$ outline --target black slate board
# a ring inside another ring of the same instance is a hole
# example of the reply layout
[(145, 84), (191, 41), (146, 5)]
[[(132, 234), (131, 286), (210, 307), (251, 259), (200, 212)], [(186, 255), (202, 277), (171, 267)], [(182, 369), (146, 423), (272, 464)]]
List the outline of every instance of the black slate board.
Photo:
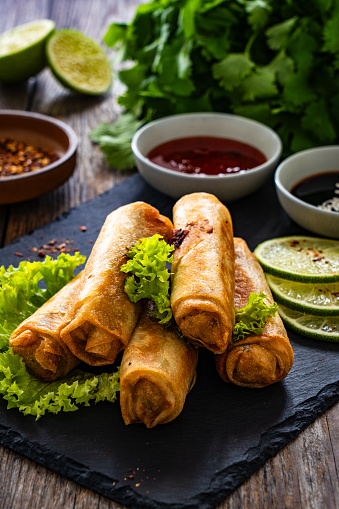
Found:
[[(132, 508), (211, 509), (339, 398), (339, 378), (338, 373), (339, 345), (307, 339), (289, 331), (295, 354), (295, 363), (288, 377), (282, 382), (264, 389), (251, 390), (224, 383), (215, 372), (213, 356), (205, 351), (199, 360), (197, 384), (188, 397), (182, 414), (171, 423), (149, 430), (142, 425), (124, 426), (118, 404), (101, 403), (95, 406), (81, 408), (77, 412), (46, 416), (36, 422), (31, 416), (25, 417), (16, 410), (6, 410), (6, 403), (0, 399), (0, 443), (70, 478), (79, 483)], [(14, 253), (21, 252), (26, 260), (38, 257), (30, 250), (55, 238), (61, 241), (71, 238), (81, 253), (88, 255), (107, 214), (121, 205), (139, 200), (148, 202), (170, 217), (173, 201), (147, 185), (138, 174), (101, 196), (74, 209), (56, 221), (0, 250), (0, 265), (17, 265), (20, 260)], [(233, 219), (235, 235), (244, 237), (251, 249), (267, 238), (292, 234), (304, 234), (303, 230), (289, 220), (278, 204), (272, 181), (251, 196), (229, 205)], [(87, 231), (80, 231), (79, 226), (87, 226)], [(134, 479), (127, 479), (134, 472)]]

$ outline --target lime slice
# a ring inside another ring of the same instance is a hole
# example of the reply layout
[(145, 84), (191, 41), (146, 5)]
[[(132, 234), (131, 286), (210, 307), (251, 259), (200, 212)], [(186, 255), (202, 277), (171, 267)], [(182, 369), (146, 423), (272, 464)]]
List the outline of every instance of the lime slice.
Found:
[(258, 245), (254, 252), (258, 260), (266, 272), (281, 278), (308, 283), (320, 283), (335, 282), (339, 281), (339, 241), (303, 236), (289, 236), (268, 240)]
[(46, 48), (48, 61), (51, 68), (57, 79), (66, 87), (80, 93), (92, 95), (99, 95), (107, 92), (111, 85), (112, 80), (111, 67), (107, 57), (103, 49), (93, 40), (86, 36), (81, 32), (69, 29), (63, 29), (55, 32), (48, 42)]
[(296, 281), (291, 281), (266, 274), (266, 278), (275, 300), (280, 304), (286, 305), (287, 307), (311, 314), (317, 315), (328, 316), (339, 315), (339, 283), (327, 283), (323, 284), (303, 283)]
[(0, 81), (9, 83), (22, 81), (40, 72), (46, 65), (45, 45), (47, 37), (54, 31), (55, 23), (51, 20), (43, 19), (18, 26), (10, 30), (0, 34)]
[(279, 313), (286, 326), (305, 336), (316, 339), (335, 342), (339, 341), (339, 316), (317, 316), (300, 312), (299, 311), (290, 309), (284, 306), (279, 306)]

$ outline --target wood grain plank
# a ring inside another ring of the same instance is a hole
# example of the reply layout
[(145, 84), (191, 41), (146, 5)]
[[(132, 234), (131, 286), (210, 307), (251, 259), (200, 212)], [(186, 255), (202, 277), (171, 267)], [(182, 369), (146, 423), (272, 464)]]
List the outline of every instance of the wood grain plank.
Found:
[[(88, 138), (89, 131), (100, 121), (113, 121), (121, 111), (116, 100), (122, 89), (116, 80), (111, 92), (102, 98), (84, 98), (71, 93), (61, 87), (47, 68), (39, 75), (32, 105), (33, 110), (60, 118), (73, 127), (80, 140), (78, 164), (74, 175), (65, 185), (41, 198), (13, 206), (0, 208), (0, 237), (6, 243), (43, 225), (70, 208), (90, 199), (105, 191), (127, 176), (110, 168), (101, 152)], [(262, 467), (219, 505), (217, 509), (305, 509), (339, 509), (339, 402)], [(121, 505), (103, 497), (5, 448), (0, 447), (0, 509), (71, 509), (76, 508), (125, 509)], [(31, 20), (48, 17), (56, 21), (57, 28), (66, 27), (78, 28), (100, 42), (110, 22), (118, 20), (128, 21), (132, 17), (135, 7), (144, 0), (72, 0), (1, 0), (2, 12), (6, 12), (6, 16), (0, 16), (0, 31)], [(0, 86), (0, 108), (26, 109), (31, 85), (32, 82), (12, 87)]]
[[(69, 209), (102, 193), (135, 172), (122, 173), (109, 167), (102, 152), (89, 138), (90, 131), (101, 121), (114, 121), (120, 112), (116, 100), (119, 84), (115, 85), (110, 93), (103, 97), (85, 97), (73, 93), (63, 88), (56, 80), (48, 68), (38, 75), (36, 92), (32, 105), (32, 110), (58, 118), (64, 121), (73, 128), (79, 138), (78, 160), (77, 167), (71, 179), (60, 188), (40, 198), (11, 207), (5, 238), (5, 245), (24, 234), (44, 225)], [(121, 19), (127, 21), (132, 17), (136, 4), (141, 2), (132, 1), (126, 2), (116, 1), (111, 3), (107, 13), (107, 2), (103, 0), (95, 1), (83, 0), (79, 2), (68, 2), (64, 0), (50, 3), (49, 17), (55, 20), (57, 27), (72, 27), (80, 30), (100, 42), (108, 26), (115, 19)]]
[(96, 509), (125, 509), (121, 505), (77, 484), (47, 469), (0, 446), (0, 509), (31, 509), (35, 508), (44, 509), (86, 509), (91, 508)]

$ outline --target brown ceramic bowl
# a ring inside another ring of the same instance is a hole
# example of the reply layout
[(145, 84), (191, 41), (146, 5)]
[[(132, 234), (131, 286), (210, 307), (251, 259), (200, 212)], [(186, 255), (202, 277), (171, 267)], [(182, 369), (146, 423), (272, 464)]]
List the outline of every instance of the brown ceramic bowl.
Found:
[(12, 110), (0, 110), (0, 138), (9, 138), (39, 147), (44, 150), (50, 150), (58, 155), (58, 159), (54, 162), (39, 170), (18, 175), (0, 177), (0, 205), (15, 203), (35, 198), (48, 192), (60, 186), (71, 176), (75, 169), (78, 141), (75, 132), (63, 122), (51, 117), (35, 113)]

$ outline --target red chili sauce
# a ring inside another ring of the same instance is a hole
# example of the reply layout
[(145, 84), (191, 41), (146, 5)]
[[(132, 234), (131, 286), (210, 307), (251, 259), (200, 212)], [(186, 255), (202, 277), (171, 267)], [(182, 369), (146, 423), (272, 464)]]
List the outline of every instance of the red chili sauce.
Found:
[(266, 157), (257, 149), (245, 143), (238, 141), (225, 138), (199, 136), (197, 137), (190, 137), (172, 140), (156, 147), (149, 152), (148, 157), (152, 162), (167, 169), (182, 173), (193, 174), (216, 175), (234, 174), (246, 171), (250, 169), (258, 166), (266, 162)]

